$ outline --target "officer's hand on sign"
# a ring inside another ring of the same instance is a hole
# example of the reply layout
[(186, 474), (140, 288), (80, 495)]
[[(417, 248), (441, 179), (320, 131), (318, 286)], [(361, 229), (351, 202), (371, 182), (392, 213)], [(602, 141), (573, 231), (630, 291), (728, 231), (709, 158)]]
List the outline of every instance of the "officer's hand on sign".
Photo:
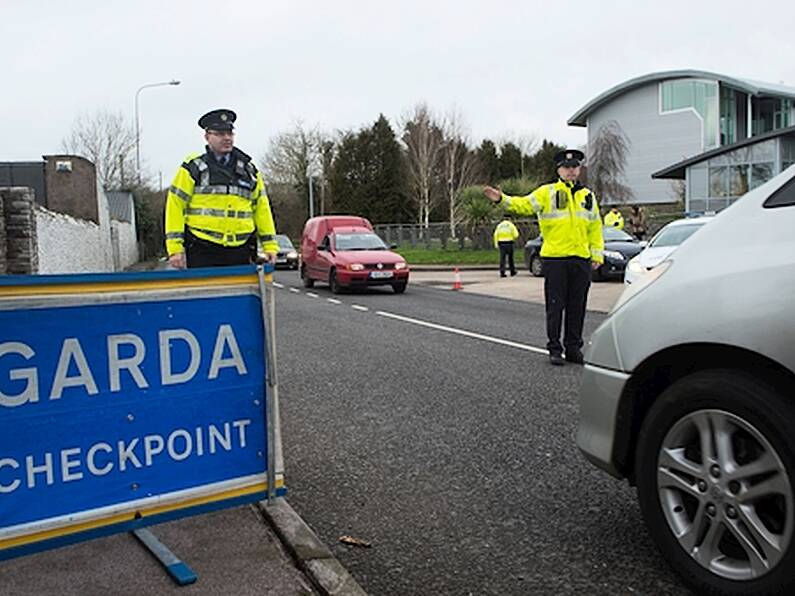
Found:
[(276, 253), (270, 252), (264, 252), (261, 258), (262, 259), (262, 263), (265, 264), (265, 263), (275, 265), (276, 261)]
[(496, 188), (486, 185), (484, 188), (484, 193), (486, 197), (490, 200), (495, 203), (499, 203), (501, 199), (502, 195), (500, 188)]
[(601, 263), (599, 263), (596, 261), (592, 260), (591, 263), (591, 267), (594, 271), (598, 269), (601, 265)]
[(173, 268), (178, 269), (185, 269), (186, 265), (185, 252), (177, 253), (169, 256), (169, 263)]

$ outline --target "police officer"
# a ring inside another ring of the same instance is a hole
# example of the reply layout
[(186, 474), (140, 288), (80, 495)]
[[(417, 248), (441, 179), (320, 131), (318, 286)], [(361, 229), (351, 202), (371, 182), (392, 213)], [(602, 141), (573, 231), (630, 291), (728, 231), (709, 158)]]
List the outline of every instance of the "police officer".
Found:
[(197, 123), (205, 132), (206, 148), (203, 154), (196, 153), (188, 156), (181, 165), (168, 192), (165, 210), (166, 245), (170, 264), (177, 268), (188, 268), (247, 264), (256, 259), (258, 239), (262, 245), (266, 261), (274, 263), (278, 249), (273, 218), (261, 175), (250, 157), (234, 146), (234, 125), (236, 114), (230, 109), (216, 109), (202, 116)]
[(624, 227), (624, 219), (622, 214), (616, 207), (612, 207), (609, 212), (605, 215), (604, 220), (604, 225), (617, 228), (617, 229), (622, 230)]
[(501, 277), (506, 277), (505, 269), (507, 260), (511, 276), (517, 275), (514, 258), (514, 243), (519, 234), (518, 230), (511, 220), (509, 214), (496, 226), (493, 237), (495, 247), (499, 249), (500, 255), (500, 263), (499, 268)]
[[(527, 196), (515, 197), (503, 194), (499, 189), (488, 186), (483, 189), (487, 197), (507, 210), (520, 215), (536, 214), (543, 239), (541, 253), (545, 283), (546, 321), (550, 362), (554, 365), (564, 365), (563, 353), (565, 347), (565, 360), (574, 363), (583, 363), (582, 333), (592, 269), (596, 269), (603, 261), (603, 247), (602, 224), (596, 199), (591, 191), (578, 182), (584, 154), (576, 149), (565, 149), (554, 156), (559, 180), (539, 187)], [(565, 312), (565, 330), (563, 344), (559, 340)]]

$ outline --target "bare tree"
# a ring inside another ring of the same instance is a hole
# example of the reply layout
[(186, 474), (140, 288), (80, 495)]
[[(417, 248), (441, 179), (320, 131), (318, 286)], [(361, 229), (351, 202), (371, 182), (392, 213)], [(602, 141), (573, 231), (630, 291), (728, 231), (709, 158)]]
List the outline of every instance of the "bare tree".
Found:
[(588, 184), (600, 200), (611, 199), (611, 201), (625, 203), (634, 198), (634, 194), (630, 187), (625, 184), (625, 166), (630, 143), (617, 121), (611, 120), (600, 127), (588, 148), (587, 173)]
[(468, 128), (462, 115), (456, 108), (452, 108), (445, 117), (443, 125), (443, 132), (444, 140), (441, 151), (442, 159), (442, 167), (445, 183), (445, 193), (448, 205), (450, 232), (454, 238), (456, 224), (462, 217), (462, 211), (460, 201), (462, 190), (475, 182), (478, 174), (478, 161), (475, 152), (470, 149), (470, 140)]
[(273, 183), (290, 184), (308, 193), (308, 179), (310, 175), (318, 179), (318, 185), (323, 185), (328, 163), (333, 155), (334, 144), (329, 135), (316, 128), (308, 129), (298, 120), (290, 131), (280, 133), (271, 139), (261, 163), (265, 178)]
[(134, 127), (126, 122), (124, 116), (119, 112), (99, 111), (91, 115), (84, 114), (77, 117), (70, 133), (61, 143), (62, 150), (66, 153), (82, 156), (93, 162), (96, 168), (98, 180), (104, 189), (119, 188), (127, 189), (134, 187), (139, 179), (134, 157), (136, 142)]
[(423, 103), (418, 103), (413, 110), (402, 118), (402, 139), (407, 151), (407, 160), (411, 186), (418, 206), (418, 222), (428, 227), (431, 210), (438, 199), (436, 195), (434, 182), (441, 156), (443, 141), (441, 130), (429, 108)]

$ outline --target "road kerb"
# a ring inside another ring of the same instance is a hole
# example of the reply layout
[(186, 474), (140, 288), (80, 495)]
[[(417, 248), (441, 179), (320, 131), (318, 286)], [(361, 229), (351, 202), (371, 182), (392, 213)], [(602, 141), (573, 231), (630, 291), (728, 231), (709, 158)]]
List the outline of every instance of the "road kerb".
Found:
[(266, 501), (260, 501), (258, 505), (265, 519), (273, 529), (299, 567), (308, 577), (319, 592), (325, 596), (366, 596), (366, 593), (351, 575), (333, 555), (330, 550), (295, 511), (284, 498), (277, 498), (270, 504)]

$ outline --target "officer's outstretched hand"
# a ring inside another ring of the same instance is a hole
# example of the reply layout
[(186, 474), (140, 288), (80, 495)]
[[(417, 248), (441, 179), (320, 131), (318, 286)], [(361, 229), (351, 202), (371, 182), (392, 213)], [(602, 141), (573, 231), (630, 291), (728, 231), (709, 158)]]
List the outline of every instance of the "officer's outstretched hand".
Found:
[(500, 202), (502, 194), (499, 188), (495, 188), (487, 185), (484, 188), (484, 193), (487, 198), (493, 202), (496, 203)]

